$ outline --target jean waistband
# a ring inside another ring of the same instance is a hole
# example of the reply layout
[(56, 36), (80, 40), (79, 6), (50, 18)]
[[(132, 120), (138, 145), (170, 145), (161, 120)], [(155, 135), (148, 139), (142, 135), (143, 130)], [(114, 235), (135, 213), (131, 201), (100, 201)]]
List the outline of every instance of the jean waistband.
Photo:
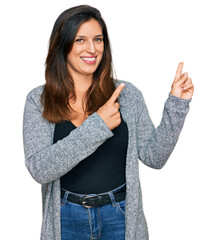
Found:
[(126, 183), (125, 183), (120, 186), (114, 189), (107, 192), (95, 194), (80, 194), (72, 192), (62, 188), (64, 191), (77, 196), (93, 196), (107, 194), (112, 193), (110, 192), (114, 193), (118, 192), (126, 187)]

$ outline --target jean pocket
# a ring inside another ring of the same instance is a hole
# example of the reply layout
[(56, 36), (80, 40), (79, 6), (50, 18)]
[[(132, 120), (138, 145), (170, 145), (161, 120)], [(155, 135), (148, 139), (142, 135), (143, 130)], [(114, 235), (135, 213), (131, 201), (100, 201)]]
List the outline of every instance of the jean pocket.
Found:
[(117, 208), (119, 212), (123, 215), (125, 215), (125, 200), (117, 202)]

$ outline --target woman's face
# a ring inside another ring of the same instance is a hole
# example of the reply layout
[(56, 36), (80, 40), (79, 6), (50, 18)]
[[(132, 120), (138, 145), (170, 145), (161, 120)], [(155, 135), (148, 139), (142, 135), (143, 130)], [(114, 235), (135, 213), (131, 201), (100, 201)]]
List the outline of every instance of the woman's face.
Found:
[(104, 47), (102, 29), (98, 22), (94, 19), (90, 19), (89, 21), (83, 23), (78, 30), (74, 41), (73, 46), (67, 57), (69, 69), (72, 75), (81, 76), (79, 75), (92, 76), (99, 65), (103, 55)]

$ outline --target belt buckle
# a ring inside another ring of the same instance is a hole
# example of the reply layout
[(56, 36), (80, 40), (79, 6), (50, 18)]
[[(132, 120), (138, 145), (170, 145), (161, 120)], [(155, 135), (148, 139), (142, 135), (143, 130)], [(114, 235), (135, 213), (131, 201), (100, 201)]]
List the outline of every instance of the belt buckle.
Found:
[(88, 206), (84, 204), (87, 202), (83, 201), (87, 198), (92, 197), (96, 197), (94, 196), (87, 196), (83, 198), (82, 205), (87, 208), (91, 208), (95, 206)]

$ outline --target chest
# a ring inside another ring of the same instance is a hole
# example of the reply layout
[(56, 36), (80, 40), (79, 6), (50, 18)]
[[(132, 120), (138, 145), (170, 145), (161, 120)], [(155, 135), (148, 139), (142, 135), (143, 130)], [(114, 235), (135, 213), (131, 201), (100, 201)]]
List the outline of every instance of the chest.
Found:
[(70, 121), (76, 126), (77, 127), (78, 127), (84, 122), (87, 117), (86, 118), (82, 117), (79, 117)]
[[(73, 109), (72, 112), (70, 121), (77, 127), (81, 125), (88, 117), (88, 115), (84, 115), (84, 111), (82, 105), (82, 103), (77, 101), (76, 103), (70, 103), (70, 107)], [(74, 110), (76, 111), (73, 111)]]
[[(133, 101), (129, 102), (128, 103), (127, 99), (119, 97), (120, 108), (119, 111), (121, 111), (122, 115), (122, 116), (127, 124), (134, 130), (134, 129), (136, 122), (136, 118), (137, 114), (135, 106), (135, 104)], [(76, 111), (72, 111), (71, 117), (70, 121), (77, 127), (81, 125), (89, 116), (90, 115), (84, 115), (84, 112), (81, 100), (79, 100), (73, 103), (70, 103), (71, 108), (72, 108)]]

